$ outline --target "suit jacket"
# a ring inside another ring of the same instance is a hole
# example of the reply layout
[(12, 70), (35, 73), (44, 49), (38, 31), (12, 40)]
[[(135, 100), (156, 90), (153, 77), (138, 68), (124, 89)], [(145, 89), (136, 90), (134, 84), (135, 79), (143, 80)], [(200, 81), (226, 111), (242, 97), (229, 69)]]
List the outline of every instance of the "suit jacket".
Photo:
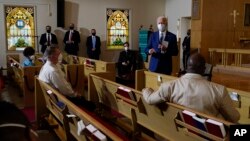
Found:
[(100, 49), (101, 45), (100, 37), (98, 36), (96, 36), (96, 38), (95, 51), (92, 51), (93, 46), (92, 43), (92, 36), (88, 36), (90, 37), (87, 37), (87, 41), (86, 43), (87, 49), (87, 53), (88, 57), (92, 59), (97, 59), (98, 61), (99, 57), (99, 56), (101, 52), (101, 47)]
[(70, 40), (69, 39), (70, 31), (67, 31), (65, 34), (63, 42), (65, 43), (65, 50), (68, 54), (77, 55), (77, 53), (79, 50), (79, 45), (78, 45), (80, 42), (80, 35), (78, 31), (74, 30), (73, 29), (73, 34), (71, 40), (74, 42), (72, 43), (68, 43), (66, 42)]
[[(183, 51), (189, 53), (190, 51), (190, 40), (191, 36), (187, 37), (189, 36), (186, 36), (183, 41), (182, 46), (183, 46)], [(185, 49), (184, 47), (185, 45), (186, 47)]]
[[(44, 44), (48, 42), (47, 39), (47, 33), (44, 33), (43, 35), (42, 33), (39, 43), (42, 47), (41, 48), (41, 52), (44, 53), (47, 47), (48, 46)], [(57, 38), (55, 34), (51, 33), (50, 32), (51, 36), (51, 44), (58, 44)]]
[(161, 49), (158, 48), (160, 42), (159, 41), (159, 31), (153, 33), (152, 34), (149, 40), (148, 45), (145, 49), (145, 53), (148, 54), (150, 49), (153, 48), (155, 49), (156, 53), (152, 53), (149, 66), (149, 70), (153, 72), (161, 73), (170, 75), (172, 71), (172, 56), (176, 56), (178, 53), (177, 38), (175, 37), (177, 36), (172, 33), (167, 31), (165, 36), (164, 41), (167, 41), (168, 43), (168, 47), (165, 53), (161, 53)]
[[(118, 61), (118, 74), (121, 75), (127, 74), (130, 73), (136, 69), (136, 64), (135, 55), (133, 51), (129, 50), (127, 52), (125, 51), (120, 52), (119, 58)], [(128, 63), (127, 66), (122, 65), (123, 62), (127, 62)]]

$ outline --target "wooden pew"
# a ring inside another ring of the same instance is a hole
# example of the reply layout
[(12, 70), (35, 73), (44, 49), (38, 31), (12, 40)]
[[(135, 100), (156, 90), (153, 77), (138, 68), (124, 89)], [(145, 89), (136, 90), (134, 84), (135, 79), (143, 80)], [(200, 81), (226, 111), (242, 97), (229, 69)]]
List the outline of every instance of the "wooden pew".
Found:
[[(107, 73), (95, 73), (90, 75), (90, 81), (94, 82), (89, 84), (94, 86), (95, 90), (92, 90), (91, 95), (97, 94), (99, 99), (90, 99), (94, 101), (98, 101), (111, 108), (115, 110), (132, 121), (135, 126), (133, 129), (136, 130), (133, 132), (139, 132), (141, 131), (136, 124), (138, 124), (146, 128), (165, 139), (170, 140), (186, 141), (191, 140), (189, 141), (198, 140), (203, 140), (204, 138), (196, 135), (187, 131), (186, 129), (193, 130), (206, 137), (215, 140), (228, 140), (229, 134), (224, 138), (219, 138), (215, 136), (192, 126), (189, 126), (179, 119), (177, 115), (182, 111), (185, 110), (191, 111), (195, 113), (199, 116), (208, 119), (208, 118), (213, 119), (222, 123), (228, 128), (232, 123), (204, 114), (195, 111), (185, 107), (171, 103), (167, 103), (166, 109), (161, 109), (156, 106), (147, 104), (142, 97), (142, 92), (134, 89), (124, 86), (113, 81), (109, 79)], [(119, 87), (122, 87), (131, 91), (136, 96), (133, 98), (127, 96), (121, 96), (118, 91)], [(94, 96), (92, 96), (92, 98), (97, 98)], [(90, 88), (94, 88), (91, 85)]]
[(69, 64), (82, 64), (86, 67), (84, 67), (84, 72), (85, 78), (84, 78), (86, 83), (85, 83), (86, 85), (88, 80), (88, 76), (90, 73), (97, 72), (112, 72), (114, 75), (115, 77), (116, 73), (115, 62), (107, 62), (99, 60), (90, 59), (88, 58), (82, 57), (71, 55), (64, 55), (64, 60)]
[[(177, 77), (166, 75), (156, 73), (143, 70), (137, 70), (136, 73), (136, 85), (135, 89), (140, 91), (144, 88), (146, 87), (150, 87), (155, 90), (158, 89), (161, 84), (161, 83), (177, 79)], [(239, 96), (239, 101), (234, 101), (235, 106), (237, 110), (238, 110), (240, 114), (240, 118), (239, 123), (244, 124), (249, 124), (250, 122), (250, 92), (243, 91), (235, 89), (229, 88), (227, 88), (227, 89), (230, 95), (231, 92), (236, 92)]]
[(87, 96), (85, 95), (84, 94), (86, 93), (84, 87), (86, 85), (84, 79), (84, 65), (80, 64), (65, 64), (64, 66), (63, 64), (63, 69), (65, 73), (67, 79), (70, 83), (73, 89), (79, 93), (83, 94), (81, 95), (85, 97)]
[[(91, 138), (92, 135), (88, 136), (77, 135), (77, 123), (79, 119), (83, 121), (86, 125), (89, 124), (93, 125), (95, 127), (106, 136), (110, 139), (113, 140), (118, 141), (125, 140), (129, 140), (129, 139), (120, 133), (115, 130), (117, 129), (115, 129), (103, 120), (97, 117), (92, 113), (91, 113), (86, 110), (75, 105), (56, 90), (54, 89), (49, 85), (37, 79), (36, 80), (36, 93), (39, 99), (37, 104), (40, 114), (44, 112), (45, 113), (49, 113), (48, 122), (53, 126), (55, 126), (55, 123), (58, 128), (54, 128), (55, 131), (61, 140), (71, 140), (70, 135), (74, 136), (77, 140), (86, 140), (86, 138)], [(57, 97), (58, 101), (62, 102), (64, 104), (63, 108), (58, 107), (56, 103), (50, 98), (52, 97), (48, 95), (48, 90), (49, 90)], [(77, 116), (72, 119), (66, 116), (70, 114), (71, 115)], [(45, 103), (45, 105), (41, 104)]]
[(7, 61), (8, 71), (11, 71), (7, 73), (9, 74), (12, 72), (13, 72), (13, 76), (12, 77), (17, 84), (20, 88), (22, 92), (23, 96), (24, 103), (24, 107), (30, 107), (34, 106), (35, 102), (34, 104), (34, 76), (38, 74), (41, 68), (41, 65), (35, 66), (23, 67), (15, 55), (13, 58), (12, 55), (8, 55), (7, 57), (8, 63)]

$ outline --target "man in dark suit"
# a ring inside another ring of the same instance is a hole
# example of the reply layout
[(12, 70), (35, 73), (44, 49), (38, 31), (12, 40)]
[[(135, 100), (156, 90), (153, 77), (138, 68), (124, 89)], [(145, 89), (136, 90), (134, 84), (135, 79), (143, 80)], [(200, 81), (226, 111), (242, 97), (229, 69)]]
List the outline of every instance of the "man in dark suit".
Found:
[(65, 50), (68, 54), (75, 55), (77, 56), (79, 49), (79, 45), (78, 45), (80, 42), (80, 35), (78, 31), (74, 30), (74, 25), (75, 24), (71, 23), (69, 29), (70, 27), (70, 30), (66, 32), (65, 37), (64, 35), (64, 40), (63, 40), (65, 44)]
[(184, 72), (187, 68), (187, 61), (190, 55), (190, 42), (191, 36), (190, 36), (191, 34), (191, 30), (189, 29), (188, 28), (187, 35), (184, 39), (182, 44), (183, 50), (183, 56), (182, 61), (183, 59), (183, 64)]
[(51, 45), (52, 44), (58, 44), (57, 38), (55, 34), (51, 33), (51, 26), (47, 25), (46, 28), (46, 33), (42, 34), (40, 40), (39, 44), (43, 47), (41, 47), (41, 51), (44, 55), (44, 53), (47, 47)]
[(89, 58), (99, 60), (100, 52), (101, 54), (101, 48), (100, 50), (101, 44), (100, 37), (98, 36), (96, 36), (96, 31), (95, 29), (91, 29), (91, 33), (92, 35), (88, 37), (87, 38), (86, 47), (87, 45), (87, 54)]
[(178, 53), (177, 39), (175, 35), (167, 30), (168, 20), (166, 17), (162, 16), (161, 16), (157, 18), (157, 26), (159, 31), (152, 33), (151, 38), (150, 36), (149, 42), (147, 48), (145, 48), (145, 53), (149, 55), (151, 55), (149, 67), (149, 70), (153, 72), (160, 73), (164, 74), (171, 75), (172, 71), (172, 56), (176, 56)]
[(118, 63), (118, 75), (123, 78), (126, 79), (131, 79), (133, 78), (128, 78), (132, 76), (131, 74), (133, 74), (136, 68), (135, 64), (136, 64), (135, 56), (134, 52), (129, 49), (129, 44), (130, 43), (126, 42), (124, 44), (124, 51), (121, 51), (119, 56)]

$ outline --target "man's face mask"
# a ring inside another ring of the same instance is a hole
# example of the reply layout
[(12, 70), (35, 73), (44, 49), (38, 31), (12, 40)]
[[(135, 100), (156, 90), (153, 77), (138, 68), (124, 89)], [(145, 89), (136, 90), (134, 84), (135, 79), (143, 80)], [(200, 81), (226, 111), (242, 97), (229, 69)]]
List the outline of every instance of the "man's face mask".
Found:
[(166, 25), (164, 24), (158, 24), (157, 26), (159, 31), (164, 32), (166, 29)]
[(127, 51), (128, 49), (128, 47), (124, 47), (124, 50)]

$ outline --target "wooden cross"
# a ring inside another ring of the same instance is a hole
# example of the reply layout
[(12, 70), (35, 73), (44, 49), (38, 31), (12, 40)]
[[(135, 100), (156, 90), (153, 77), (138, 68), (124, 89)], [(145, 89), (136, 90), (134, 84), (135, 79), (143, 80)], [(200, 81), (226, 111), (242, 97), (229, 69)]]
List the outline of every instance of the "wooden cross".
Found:
[(232, 16), (233, 16), (234, 20), (233, 19), (234, 28), (236, 25), (236, 16), (240, 15), (239, 14), (236, 10), (233, 10), (233, 12), (229, 14)]

